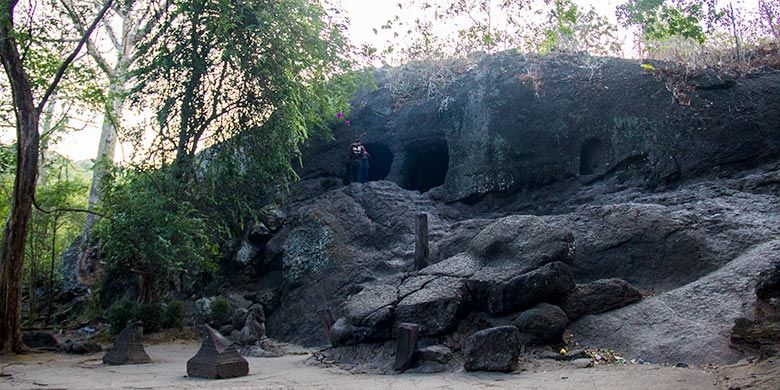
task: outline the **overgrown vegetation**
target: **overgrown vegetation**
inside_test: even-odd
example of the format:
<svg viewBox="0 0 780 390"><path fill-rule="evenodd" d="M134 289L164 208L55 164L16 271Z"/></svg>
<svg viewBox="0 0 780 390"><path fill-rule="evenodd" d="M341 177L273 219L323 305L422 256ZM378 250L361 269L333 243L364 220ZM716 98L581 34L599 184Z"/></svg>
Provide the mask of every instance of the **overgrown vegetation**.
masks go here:
<svg viewBox="0 0 780 390"><path fill-rule="evenodd" d="M145 162L131 168L117 169L106 181L102 211L107 215L96 227L94 234L106 262L105 283L139 286L139 300L147 303L162 299L169 291L191 290L202 283L204 274L215 273L221 243L241 233L255 218L255 211L296 176L291 165L298 155L298 148L310 133L328 133L328 119L348 108L347 101L356 89L356 76L349 73L350 61L344 56L347 45L342 34L343 27L326 14L317 0L295 0L261 3L246 1L226 2L180 1L171 9L149 41L143 42L131 102L140 107L149 107L157 113L153 121L128 130L125 137L139 141L151 136L152 147L135 157ZM200 155L205 146L213 147Z"/></svg>
<svg viewBox="0 0 780 390"><path fill-rule="evenodd" d="M26 151L41 156L41 167L17 169L16 144L0 144L0 184L5 198L0 207L3 217L11 213L14 180L20 173L38 189L23 248L24 313L28 325L50 325L53 301L61 280L59 255L80 234L86 214L72 210L86 208L91 163L74 163L51 151L62 136L72 129L74 116L87 111L105 111L104 129L120 130L124 141L134 144L132 161L115 168L102 156L99 163L101 200L88 206L104 216L90 237L105 264L100 290L113 331L120 331L127 321L146 317L147 328L181 326L185 312L182 302L172 301L163 308L158 303L219 284L218 260L226 255L222 245L258 221L257 210L265 203L280 201L288 184L297 178L292 166L300 155L299 146L313 134L328 137L331 117L346 112L360 77L351 71L357 62L405 65L390 75L389 86L397 105L420 99L437 99L442 112L449 107L451 91L460 76L474 67L481 54L514 49L535 58L563 61L576 55L586 59L575 64L598 74L602 56L626 55L617 29L633 33L635 56L650 60L642 68L663 80L680 104L687 104L688 77L715 68L741 75L765 67L780 68L780 2L760 0L754 10L712 0L627 0L616 9L617 26L606 16L573 0L489 0L399 1L399 14L375 29L378 37L388 37L384 47L363 46L360 58L344 36L346 25L336 10L327 11L319 0L305 0L208 2L199 0L106 2L112 16L123 24L121 39L113 41L116 57L104 56L93 42L86 45L90 61L79 61L65 73L56 89L48 90L68 54L94 18L94 1L69 0L36 9L32 3L3 11L5 31L25 53L19 60L26 70L32 98L43 98L35 125L41 143ZM7 86L14 79L1 79L0 126L17 127L14 102ZM544 76L531 61L521 78L539 95ZM120 111L130 108L153 115L137 126L122 126ZM32 129L21 133L21 145L33 145ZM31 191L23 199L32 202Z"/></svg>
<svg viewBox="0 0 780 390"><path fill-rule="evenodd" d="M125 299L121 299L110 306L106 312L106 316L108 321L110 334L115 335L119 333L130 323L141 321L144 328L144 332L154 332L164 329L182 328L184 322L185 310L182 301L169 301L166 306L158 302L145 304L138 304L137 302Z"/></svg>
<svg viewBox="0 0 780 390"><path fill-rule="evenodd" d="M232 306L226 298L222 296L217 296L210 302L209 307L211 314L211 318L216 324L220 325L228 322L231 318L233 314Z"/></svg>

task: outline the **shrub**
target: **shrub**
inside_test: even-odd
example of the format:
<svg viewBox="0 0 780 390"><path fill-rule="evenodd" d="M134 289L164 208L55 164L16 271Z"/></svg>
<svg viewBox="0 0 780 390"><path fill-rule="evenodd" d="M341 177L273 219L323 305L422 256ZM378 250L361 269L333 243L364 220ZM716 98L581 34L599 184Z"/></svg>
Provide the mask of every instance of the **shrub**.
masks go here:
<svg viewBox="0 0 780 390"><path fill-rule="evenodd" d="M109 324L109 331L113 336L119 333L127 326L128 322L135 319L137 304L133 302L124 299L114 303L114 304L110 306L106 313Z"/></svg>
<svg viewBox="0 0 780 390"><path fill-rule="evenodd" d="M228 300L225 297L219 296L213 299L210 304L211 316L213 321L220 325L226 323L231 319L233 312L232 307Z"/></svg>
<svg viewBox="0 0 780 390"><path fill-rule="evenodd" d="M168 303L165 309L163 320L163 328L183 328L185 321L185 306L183 302L178 300L173 300Z"/></svg>
<svg viewBox="0 0 780 390"><path fill-rule="evenodd" d="M149 304L143 304L138 306L134 314L134 319L143 322L144 332L154 332L160 330L163 322L164 309L160 303L151 303Z"/></svg>

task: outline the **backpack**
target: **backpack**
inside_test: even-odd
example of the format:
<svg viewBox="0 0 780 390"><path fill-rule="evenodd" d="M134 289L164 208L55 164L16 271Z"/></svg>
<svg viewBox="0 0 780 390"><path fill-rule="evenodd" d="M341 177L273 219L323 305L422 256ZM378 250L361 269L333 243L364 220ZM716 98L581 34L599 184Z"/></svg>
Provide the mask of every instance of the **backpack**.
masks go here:
<svg viewBox="0 0 780 390"><path fill-rule="evenodd" d="M361 146L357 144L353 144L352 146L351 144L350 155L350 159L359 159L363 157L363 151Z"/></svg>

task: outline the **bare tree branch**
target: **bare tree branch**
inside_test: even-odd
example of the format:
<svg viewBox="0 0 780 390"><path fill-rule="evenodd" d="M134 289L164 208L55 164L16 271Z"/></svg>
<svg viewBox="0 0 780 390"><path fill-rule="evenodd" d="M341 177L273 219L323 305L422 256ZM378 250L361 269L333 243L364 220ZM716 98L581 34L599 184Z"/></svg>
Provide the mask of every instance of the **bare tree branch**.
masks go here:
<svg viewBox="0 0 780 390"><path fill-rule="evenodd" d="M92 39L88 39L86 43L88 53L95 61L100 69L109 75L111 75L113 71L111 67L102 55L97 49ZM76 28L82 36L86 33L84 27L85 23L75 10L75 8L70 0L63 0L62 3L68 15L73 22Z"/></svg>
<svg viewBox="0 0 780 390"><path fill-rule="evenodd" d="M49 86L41 99L37 108L37 112L41 112L48 99L54 91L61 80L66 70L77 56L81 49L88 40L90 35L95 29L113 3L113 0L107 0L103 7L85 33L77 46L68 58L63 62L55 75L54 79Z"/></svg>
<svg viewBox="0 0 780 390"><path fill-rule="evenodd" d="M34 195L32 198L34 207L39 211L45 214L51 214L63 212L77 212L91 214L96 215L102 218L106 218L112 221L112 218L106 215L92 211L76 208L60 208L51 210L47 210L40 207Z"/></svg>

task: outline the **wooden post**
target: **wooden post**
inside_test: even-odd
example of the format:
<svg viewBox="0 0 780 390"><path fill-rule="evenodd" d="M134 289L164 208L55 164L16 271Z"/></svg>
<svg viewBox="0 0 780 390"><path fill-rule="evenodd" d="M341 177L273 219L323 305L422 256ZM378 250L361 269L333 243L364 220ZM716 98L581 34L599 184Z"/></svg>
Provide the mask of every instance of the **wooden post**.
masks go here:
<svg viewBox="0 0 780 390"><path fill-rule="evenodd" d="M393 366L394 370L402 372L407 370L411 366L416 349L419 329L419 325L408 323L402 323L398 325L396 340L395 361Z"/></svg>
<svg viewBox="0 0 780 390"><path fill-rule="evenodd" d="M426 266L429 255L428 226L428 217L426 213L416 215L415 245L415 270L420 270Z"/></svg>
<svg viewBox="0 0 780 390"><path fill-rule="evenodd" d="M317 311L317 314L325 331L326 336L331 344L333 343L332 335L330 330L332 326L335 322L335 319L330 309L322 309Z"/></svg>

